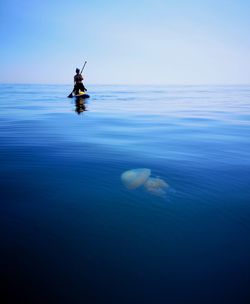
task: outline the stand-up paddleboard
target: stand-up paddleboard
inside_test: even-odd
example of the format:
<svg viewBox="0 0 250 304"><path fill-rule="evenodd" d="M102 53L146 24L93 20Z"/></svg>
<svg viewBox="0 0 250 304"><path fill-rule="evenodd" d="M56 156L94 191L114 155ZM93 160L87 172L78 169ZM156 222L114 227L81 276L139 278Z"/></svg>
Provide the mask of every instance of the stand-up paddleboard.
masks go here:
<svg viewBox="0 0 250 304"><path fill-rule="evenodd" d="M85 92L81 92L83 91L79 90L79 94L75 95L73 95L73 97L78 98L89 98L90 96Z"/></svg>
<svg viewBox="0 0 250 304"><path fill-rule="evenodd" d="M74 98L72 97L79 98L85 98L83 99L91 97L88 95L90 94L88 94L85 92L79 91L79 93L77 94L70 93L68 97L69 98Z"/></svg>

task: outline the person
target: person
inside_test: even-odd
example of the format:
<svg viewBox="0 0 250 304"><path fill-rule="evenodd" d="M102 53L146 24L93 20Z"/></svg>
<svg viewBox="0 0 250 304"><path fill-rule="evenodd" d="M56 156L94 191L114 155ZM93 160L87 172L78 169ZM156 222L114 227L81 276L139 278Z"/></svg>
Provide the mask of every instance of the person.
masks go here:
<svg viewBox="0 0 250 304"><path fill-rule="evenodd" d="M87 91L87 90L83 84L82 81L83 81L83 77L80 73L80 72L79 68L76 68L76 75L74 77L74 86L73 93L74 91L75 95L78 95L79 94L79 90L81 90L83 92Z"/></svg>

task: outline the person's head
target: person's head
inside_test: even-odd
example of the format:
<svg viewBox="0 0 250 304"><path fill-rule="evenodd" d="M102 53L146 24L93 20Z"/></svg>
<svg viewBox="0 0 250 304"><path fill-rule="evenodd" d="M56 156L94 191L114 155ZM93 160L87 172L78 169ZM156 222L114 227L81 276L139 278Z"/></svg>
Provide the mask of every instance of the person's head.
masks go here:
<svg viewBox="0 0 250 304"><path fill-rule="evenodd" d="M76 73L79 74L80 72L79 68L76 68Z"/></svg>

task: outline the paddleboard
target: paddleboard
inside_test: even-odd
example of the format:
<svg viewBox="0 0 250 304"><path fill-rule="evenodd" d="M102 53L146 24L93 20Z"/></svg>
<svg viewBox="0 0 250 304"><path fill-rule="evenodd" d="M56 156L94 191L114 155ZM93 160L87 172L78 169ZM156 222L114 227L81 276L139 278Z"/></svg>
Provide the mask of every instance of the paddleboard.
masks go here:
<svg viewBox="0 0 250 304"><path fill-rule="evenodd" d="M73 95L74 97L79 98L79 97L84 98L89 98L90 96L85 92L79 91L79 94L75 95Z"/></svg>

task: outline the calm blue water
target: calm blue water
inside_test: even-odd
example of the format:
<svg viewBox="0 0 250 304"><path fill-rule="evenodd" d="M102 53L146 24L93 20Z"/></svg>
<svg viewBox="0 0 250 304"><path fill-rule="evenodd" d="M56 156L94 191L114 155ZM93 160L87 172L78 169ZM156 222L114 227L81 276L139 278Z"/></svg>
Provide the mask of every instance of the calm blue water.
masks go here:
<svg viewBox="0 0 250 304"><path fill-rule="evenodd" d="M250 295L250 86L215 87L187 86L183 87L89 86L90 99L84 104L75 104L74 100L65 98L71 91L71 86L37 85L1 85L0 106L1 174L0 241L2 294L6 294L10 302L55 303L249 303ZM170 185L164 195L156 195L146 190L144 186L129 191L122 183L120 177L123 172L135 168L150 168L154 177L159 177Z"/></svg>

